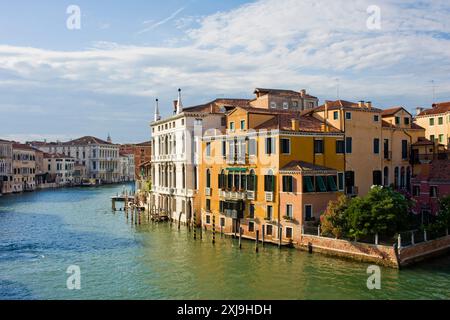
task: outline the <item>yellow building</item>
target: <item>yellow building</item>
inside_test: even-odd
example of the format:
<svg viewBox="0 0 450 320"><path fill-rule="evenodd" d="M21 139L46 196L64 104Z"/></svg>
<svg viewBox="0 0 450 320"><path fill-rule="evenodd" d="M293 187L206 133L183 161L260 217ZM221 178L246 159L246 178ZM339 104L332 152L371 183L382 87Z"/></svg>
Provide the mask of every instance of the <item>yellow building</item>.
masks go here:
<svg viewBox="0 0 450 320"><path fill-rule="evenodd" d="M450 102L445 102L441 103L433 104L432 109L426 109L418 108L418 114L415 119L415 123L422 127L426 130L425 132L426 138L434 142L445 145L447 149L450 147Z"/></svg>
<svg viewBox="0 0 450 320"><path fill-rule="evenodd" d="M328 101L323 105L308 112L320 120L325 121L343 132L345 137L345 142L342 147L345 151L345 190L348 195L366 195L373 185L392 185L398 188L410 189L410 180L413 173L410 165L411 145L418 141L418 137L424 137L425 130L412 122L412 115L402 107L397 107L385 110L373 107L371 102L362 102L357 103L339 100L337 101Z"/></svg>
<svg viewBox="0 0 450 320"><path fill-rule="evenodd" d="M284 243L298 240L305 220L317 220L326 207L329 200L337 199L338 189L344 190L344 155L341 151L344 141L342 132L310 115L302 116L297 112L247 107L238 107L226 114L226 133L211 129L204 137L202 143L202 161L199 172L199 197L201 204L201 220L204 227L211 229L214 221L217 231L237 234L242 227L244 237L256 238L256 230L267 241Z"/></svg>

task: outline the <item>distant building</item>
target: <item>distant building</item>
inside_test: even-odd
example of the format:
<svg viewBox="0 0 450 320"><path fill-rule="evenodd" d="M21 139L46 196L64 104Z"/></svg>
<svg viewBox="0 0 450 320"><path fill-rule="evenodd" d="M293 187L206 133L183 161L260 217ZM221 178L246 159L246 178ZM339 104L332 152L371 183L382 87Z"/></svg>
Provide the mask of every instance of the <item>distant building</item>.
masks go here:
<svg viewBox="0 0 450 320"><path fill-rule="evenodd" d="M74 179L75 159L71 157L67 156L63 154L51 154L45 153L43 157L44 165L47 170L48 174L48 180L52 182L56 183L57 186L65 186L74 184Z"/></svg>
<svg viewBox="0 0 450 320"><path fill-rule="evenodd" d="M62 154L75 159L76 164L85 167L85 175L82 180L92 180L99 184L104 183L112 183L119 182L119 145L91 136L87 136L66 142L54 142L50 143L42 142L30 142L29 144L49 154L55 153ZM111 141L110 137L107 138Z"/></svg>
<svg viewBox="0 0 450 320"><path fill-rule="evenodd" d="M13 192L13 165L12 167L13 159L13 143L9 141L3 140L0 139L0 194L7 194Z"/></svg>
<svg viewBox="0 0 450 320"><path fill-rule="evenodd" d="M13 192L33 191L36 187L35 178L36 169L35 156L35 150L31 147L27 145L18 143L13 143Z"/></svg>
<svg viewBox="0 0 450 320"><path fill-rule="evenodd" d="M133 149L131 152L127 152L123 151L119 152L120 158L119 167L120 177L119 175L119 180L123 182L134 181L135 179L135 162Z"/></svg>
<svg viewBox="0 0 450 320"><path fill-rule="evenodd" d="M152 146L151 141L146 141L148 142L139 143L135 145L134 150L135 169L135 173L136 179L144 178L142 177L145 176L145 172L143 176L143 174L139 168L144 164L151 161L152 151Z"/></svg>
<svg viewBox="0 0 450 320"><path fill-rule="evenodd" d="M319 99L316 97L308 94L304 88L298 92L292 90L272 89L256 88L254 93L257 97L253 100L249 101L249 105L252 107L262 108L274 110L281 110L300 111L309 110L314 108L318 106Z"/></svg>
<svg viewBox="0 0 450 320"><path fill-rule="evenodd" d="M448 149L450 149L450 102L439 103L433 104L431 109L417 108L417 114L415 118L415 122L426 130L425 133L427 138L433 142L438 142L436 143L442 144Z"/></svg>

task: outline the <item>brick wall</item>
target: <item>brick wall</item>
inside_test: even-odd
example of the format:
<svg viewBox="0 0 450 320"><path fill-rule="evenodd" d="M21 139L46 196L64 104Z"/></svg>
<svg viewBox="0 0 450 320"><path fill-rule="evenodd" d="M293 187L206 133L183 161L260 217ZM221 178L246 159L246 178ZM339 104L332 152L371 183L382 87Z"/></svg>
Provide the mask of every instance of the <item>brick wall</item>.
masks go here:
<svg viewBox="0 0 450 320"><path fill-rule="evenodd" d="M400 249L399 255L400 265L405 266L425 259L434 256L441 254L450 249L450 236L446 236L441 238L421 243L411 246Z"/></svg>
<svg viewBox="0 0 450 320"><path fill-rule="evenodd" d="M322 237L307 235L303 235L300 240L299 245L300 248L331 255L343 257L366 262L370 262L387 266L398 268L399 266L394 247L379 245L374 245Z"/></svg>

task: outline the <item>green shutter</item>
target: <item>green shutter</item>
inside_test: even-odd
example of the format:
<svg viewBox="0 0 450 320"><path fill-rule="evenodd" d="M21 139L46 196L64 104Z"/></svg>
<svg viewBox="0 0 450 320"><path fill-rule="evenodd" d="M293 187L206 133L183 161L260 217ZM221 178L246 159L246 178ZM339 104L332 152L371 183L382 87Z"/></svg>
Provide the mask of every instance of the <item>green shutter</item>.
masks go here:
<svg viewBox="0 0 450 320"><path fill-rule="evenodd" d="M337 188L336 183L334 177L335 176L329 176L327 177L328 181L329 190L335 192L337 191Z"/></svg>
<svg viewBox="0 0 450 320"><path fill-rule="evenodd" d="M304 187L307 193L308 192L314 192L314 188L312 180L312 177L308 176L304 177Z"/></svg>
<svg viewBox="0 0 450 320"><path fill-rule="evenodd" d="M316 179L317 185L321 193L322 192L326 192L327 190L325 182L323 177L321 176L317 176Z"/></svg>

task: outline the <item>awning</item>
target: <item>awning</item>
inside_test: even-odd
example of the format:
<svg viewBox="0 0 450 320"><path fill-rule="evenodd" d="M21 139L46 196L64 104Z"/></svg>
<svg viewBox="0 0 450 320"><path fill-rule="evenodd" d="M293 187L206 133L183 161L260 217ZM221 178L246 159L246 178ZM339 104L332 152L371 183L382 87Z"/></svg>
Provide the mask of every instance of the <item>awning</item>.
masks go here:
<svg viewBox="0 0 450 320"><path fill-rule="evenodd" d="M247 170L247 168L226 168L227 171L232 172L246 172Z"/></svg>

